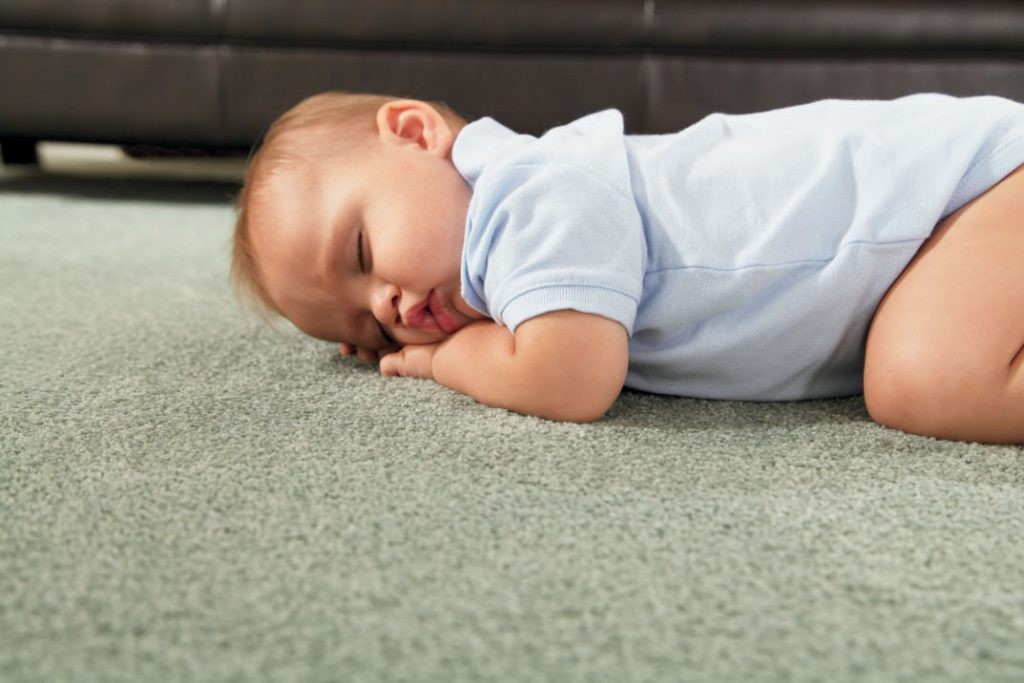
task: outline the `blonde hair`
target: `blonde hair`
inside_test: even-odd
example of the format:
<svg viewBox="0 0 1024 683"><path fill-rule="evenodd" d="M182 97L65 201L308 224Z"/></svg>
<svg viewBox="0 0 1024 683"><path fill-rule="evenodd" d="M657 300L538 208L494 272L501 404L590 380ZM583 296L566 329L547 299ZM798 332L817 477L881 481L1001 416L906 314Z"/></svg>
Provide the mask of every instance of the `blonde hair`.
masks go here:
<svg viewBox="0 0 1024 683"><path fill-rule="evenodd" d="M252 200L261 190L264 184L279 171L305 159L310 153L297 143L296 134L309 133L323 127L331 128L332 141L349 151L370 146L376 131L376 114L380 107L399 98L393 96L332 91L312 96L300 102L274 121L249 159L243 185L235 201L236 220L231 250L232 254L229 278L238 300L247 304L266 322L272 325L274 317L282 315L264 287L254 253L251 237ZM442 102L428 101L456 131L467 122ZM332 144L331 148L335 154L338 148Z"/></svg>

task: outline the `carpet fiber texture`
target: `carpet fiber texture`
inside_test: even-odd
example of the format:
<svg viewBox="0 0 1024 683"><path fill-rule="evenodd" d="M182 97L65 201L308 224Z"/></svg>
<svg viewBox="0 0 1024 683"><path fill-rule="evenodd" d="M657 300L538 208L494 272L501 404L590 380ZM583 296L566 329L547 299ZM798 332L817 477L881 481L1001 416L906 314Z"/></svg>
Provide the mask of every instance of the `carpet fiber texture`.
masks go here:
<svg viewBox="0 0 1024 683"><path fill-rule="evenodd" d="M602 420L589 425L560 424L489 408L427 381L380 377L375 367L337 356L334 347L287 330L277 334L236 308L227 284L232 186L227 184L6 173L0 182L0 681L1024 681L1024 448L945 442L901 434L871 423L859 398L776 404L699 401L625 392Z"/></svg>

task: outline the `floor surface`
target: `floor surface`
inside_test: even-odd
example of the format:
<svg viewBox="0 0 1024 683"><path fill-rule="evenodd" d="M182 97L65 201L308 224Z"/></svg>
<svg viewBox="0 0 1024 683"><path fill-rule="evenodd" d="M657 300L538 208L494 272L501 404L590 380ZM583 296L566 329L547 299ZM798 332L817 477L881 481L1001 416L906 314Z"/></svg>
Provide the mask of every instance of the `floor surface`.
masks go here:
<svg viewBox="0 0 1024 683"><path fill-rule="evenodd" d="M238 161L198 169L103 158L104 151L57 148L41 170L0 172L0 681L1021 681L1024 666L1024 448L944 442L889 431L870 422L860 398L776 404L699 401L625 392L601 421L587 425L554 423L489 408L427 381L389 378L289 329L276 334L235 306L226 277Z"/></svg>

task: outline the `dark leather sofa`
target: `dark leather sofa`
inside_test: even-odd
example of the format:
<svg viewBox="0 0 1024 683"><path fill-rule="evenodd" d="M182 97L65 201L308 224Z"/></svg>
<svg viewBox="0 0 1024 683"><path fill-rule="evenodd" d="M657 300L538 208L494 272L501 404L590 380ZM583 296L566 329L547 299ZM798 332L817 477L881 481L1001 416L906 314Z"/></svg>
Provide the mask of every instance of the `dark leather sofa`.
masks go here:
<svg viewBox="0 0 1024 683"><path fill-rule="evenodd" d="M326 89L374 91L444 101L471 118L489 113L515 128L535 133L593 110L613 106L623 110L630 133L676 130L714 111L749 112L828 97L887 98L921 90L964 95L990 93L1024 100L1024 6L1018 0L597 0L1 0L0 21L0 146L7 161L32 161L35 140L47 139L228 149L250 147L273 118L303 96Z"/></svg>

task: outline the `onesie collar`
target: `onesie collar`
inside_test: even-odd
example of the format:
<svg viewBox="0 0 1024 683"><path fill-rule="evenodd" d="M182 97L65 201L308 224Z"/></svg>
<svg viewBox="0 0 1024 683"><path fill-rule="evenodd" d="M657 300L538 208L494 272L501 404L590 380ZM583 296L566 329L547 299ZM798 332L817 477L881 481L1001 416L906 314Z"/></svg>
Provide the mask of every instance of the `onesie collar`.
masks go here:
<svg viewBox="0 0 1024 683"><path fill-rule="evenodd" d="M452 160L457 169L471 187L474 187L478 178L492 161L501 157L501 148L510 141L521 136L490 117L484 117L465 125L457 136L452 149Z"/></svg>
<svg viewBox="0 0 1024 683"><path fill-rule="evenodd" d="M551 128L539 138L527 134L517 133L490 117L484 117L465 125L456 138L452 151L452 162L474 191L479 179L488 169L507 164L514 165L549 163L553 160L583 169L589 174L600 178L626 195L631 192L624 138L624 124L621 112L615 109L608 109L581 117L568 124Z"/></svg>

